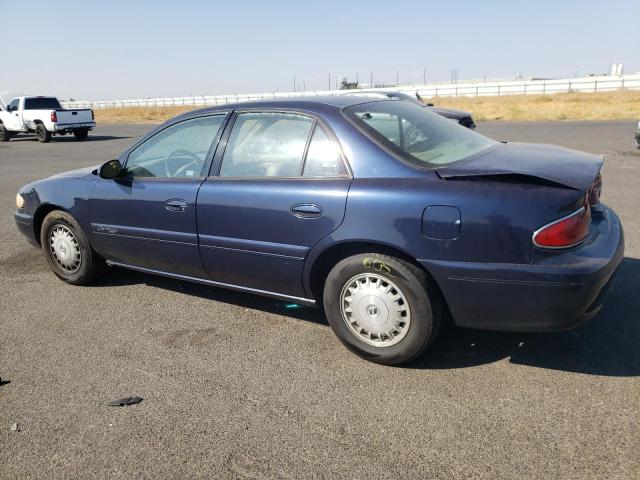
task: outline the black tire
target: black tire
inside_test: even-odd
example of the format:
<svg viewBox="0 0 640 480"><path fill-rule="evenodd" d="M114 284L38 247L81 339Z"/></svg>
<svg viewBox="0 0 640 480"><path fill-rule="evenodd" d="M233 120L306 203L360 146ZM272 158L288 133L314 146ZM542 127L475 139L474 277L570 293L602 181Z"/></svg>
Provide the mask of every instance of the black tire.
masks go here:
<svg viewBox="0 0 640 480"><path fill-rule="evenodd" d="M75 135L76 140L82 141L87 139L88 135L88 129L78 129L73 131L74 137Z"/></svg>
<svg viewBox="0 0 640 480"><path fill-rule="evenodd" d="M39 142L44 143L45 143L49 142L51 138L51 134L46 128L43 124L40 123L36 125L36 129L35 130L36 136Z"/></svg>
<svg viewBox="0 0 640 480"><path fill-rule="evenodd" d="M420 356L434 341L440 328L442 313L442 304L437 290L425 272L412 264L398 258L374 253L354 255L336 264L329 273L325 285L323 299L325 312L330 325L337 336L346 347L366 360L387 365L399 365L410 362ZM343 315L342 294L344 289L346 298L356 299L356 293L347 293L347 285L354 285L354 279L362 285L370 285L363 279L365 275L372 278L380 289L381 298L388 294L385 290L390 287L390 295L403 297L395 301L404 309L405 298L408 306L401 315L409 315L409 321L403 325L402 320L394 320L404 333L381 335L376 346L369 342L376 342L375 338L365 339L366 329L357 334L348 324L347 313ZM363 294L359 311L366 316L372 307L371 315L378 316L378 309L373 305L364 306L363 302L370 303L371 296ZM382 317L387 318L383 312L397 310L380 306ZM354 329L361 328L357 323L351 323ZM380 343L384 341L392 343L384 346ZM353 310L345 306L346 311Z"/></svg>
<svg viewBox="0 0 640 480"><path fill-rule="evenodd" d="M72 216L60 210L56 210L51 212L43 219L40 235L41 245L48 263L54 274L67 283L75 285L88 285L102 275L106 269L105 261L92 249L80 226ZM72 252L79 254L79 260L71 265L65 266L63 255L70 251L69 258L77 258ZM52 240L60 236L61 231L63 239L57 238L63 249L60 257L57 256L56 242ZM71 235L66 237L67 232Z"/></svg>
<svg viewBox="0 0 640 480"><path fill-rule="evenodd" d="M0 123L0 142L6 142L10 140L10 133L3 124Z"/></svg>

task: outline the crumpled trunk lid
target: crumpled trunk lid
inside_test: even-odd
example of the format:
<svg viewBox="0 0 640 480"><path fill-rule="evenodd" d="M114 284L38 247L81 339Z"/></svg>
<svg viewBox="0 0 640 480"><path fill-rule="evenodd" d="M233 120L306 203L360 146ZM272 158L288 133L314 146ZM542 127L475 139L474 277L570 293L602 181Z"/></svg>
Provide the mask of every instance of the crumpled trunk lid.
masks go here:
<svg viewBox="0 0 640 480"><path fill-rule="evenodd" d="M603 163L603 159L598 156L570 149L551 145L518 143L508 143L497 145L493 148L472 157L437 169L438 175L444 179L483 177L517 176L523 179L527 177L548 182L580 191L585 191L590 188Z"/></svg>

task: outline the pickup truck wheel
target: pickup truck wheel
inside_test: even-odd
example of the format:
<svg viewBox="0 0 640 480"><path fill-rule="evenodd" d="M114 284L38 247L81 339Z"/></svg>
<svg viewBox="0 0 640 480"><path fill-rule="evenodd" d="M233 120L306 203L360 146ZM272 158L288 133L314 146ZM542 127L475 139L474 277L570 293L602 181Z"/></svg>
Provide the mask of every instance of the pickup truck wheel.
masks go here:
<svg viewBox="0 0 640 480"><path fill-rule="evenodd" d="M0 124L0 142L5 142L10 140L10 134L9 132L3 124Z"/></svg>
<svg viewBox="0 0 640 480"><path fill-rule="evenodd" d="M401 259L375 253L356 255L342 260L333 267L326 280L324 292L324 308L330 325L343 344L366 360L388 365L399 365L409 362L421 355L436 338L441 321L441 303L437 292L426 273L412 264Z"/></svg>
<svg viewBox="0 0 640 480"><path fill-rule="evenodd" d="M76 140L83 141L81 140L86 140L88 136L88 130L86 129L78 129L73 131L74 137L75 135Z"/></svg>
<svg viewBox="0 0 640 480"><path fill-rule="evenodd" d="M51 137L51 134L46 128L43 124L37 124L35 131L38 141L42 143L46 143L50 141Z"/></svg>
<svg viewBox="0 0 640 480"><path fill-rule="evenodd" d="M65 212L57 210L49 213L43 221L40 235L41 245L48 263L54 274L67 283L75 285L86 285L91 283L101 275L107 269L104 261L91 247L80 226L74 218Z"/></svg>

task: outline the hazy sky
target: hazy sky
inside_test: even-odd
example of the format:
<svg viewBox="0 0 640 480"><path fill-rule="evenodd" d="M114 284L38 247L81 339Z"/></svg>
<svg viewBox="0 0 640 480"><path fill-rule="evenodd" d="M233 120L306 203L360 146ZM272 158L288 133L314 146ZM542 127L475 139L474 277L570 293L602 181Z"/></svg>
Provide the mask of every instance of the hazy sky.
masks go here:
<svg viewBox="0 0 640 480"><path fill-rule="evenodd" d="M80 99L95 99L284 91L292 90L294 73L301 89L304 78L307 89L327 89L331 72L333 84L337 73L368 83L371 71L375 81L394 81L398 70L400 83L422 82L424 67L429 81L450 79L452 67L458 70L459 79L511 77L518 72L526 76L568 76L607 72L611 63L625 63L625 73L640 72L640 0L557 0L385 1L285 1L102 1L0 0L0 42L2 49L0 72L0 89Z"/></svg>

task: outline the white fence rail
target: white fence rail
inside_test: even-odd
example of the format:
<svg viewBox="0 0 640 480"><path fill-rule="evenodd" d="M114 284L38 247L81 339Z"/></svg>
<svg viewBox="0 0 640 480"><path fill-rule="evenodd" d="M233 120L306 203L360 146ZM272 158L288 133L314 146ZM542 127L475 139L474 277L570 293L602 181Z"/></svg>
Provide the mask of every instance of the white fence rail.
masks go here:
<svg viewBox="0 0 640 480"><path fill-rule="evenodd" d="M383 91L398 91L412 94L417 91L423 98L437 97L466 96L476 97L485 96L548 94L567 92L604 92L622 89L640 89L640 74L633 75L609 76L599 76L565 79L472 82L466 81L420 85L404 85L396 87L375 89ZM67 108L91 108L95 109L137 107L203 106L211 106L265 99L298 96L338 95L345 90L326 90L320 91L264 93L228 95L152 98L88 101L66 101L61 103Z"/></svg>

